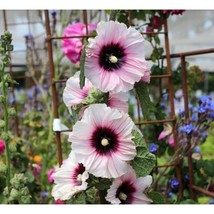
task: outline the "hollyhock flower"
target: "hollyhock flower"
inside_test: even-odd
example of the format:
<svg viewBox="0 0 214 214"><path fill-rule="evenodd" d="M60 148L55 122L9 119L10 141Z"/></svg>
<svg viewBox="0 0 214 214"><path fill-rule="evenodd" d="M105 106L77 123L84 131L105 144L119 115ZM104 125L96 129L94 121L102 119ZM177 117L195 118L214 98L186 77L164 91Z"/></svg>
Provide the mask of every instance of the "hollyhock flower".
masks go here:
<svg viewBox="0 0 214 214"><path fill-rule="evenodd" d="M162 10L163 14L177 15L182 15L185 10Z"/></svg>
<svg viewBox="0 0 214 214"><path fill-rule="evenodd" d="M98 92L93 86L90 81L86 78L84 87L81 89L79 84L80 80L79 76L80 72L78 71L75 75L69 78L66 83L66 86L63 93L63 100L69 111L72 115L71 108L71 107L75 107L80 104L84 104L86 106L82 109L84 109L87 107L86 100L92 94L89 94L97 91ZM128 94L123 92L119 92L121 93L110 93L109 96L109 100L107 101L107 105L112 108L117 109L121 111L128 112ZM81 113L80 111L80 118L81 118L83 114L83 110ZM103 96L102 93L100 93L102 99Z"/></svg>
<svg viewBox="0 0 214 214"><path fill-rule="evenodd" d="M54 183L54 180L52 176L53 176L53 173L55 173L55 169L50 169L48 172L48 182L50 183Z"/></svg>
<svg viewBox="0 0 214 214"><path fill-rule="evenodd" d="M112 91L117 93L123 91L121 92L125 92L132 89L135 83L135 82L139 82L142 77L145 76L145 72L147 71L147 63L145 60L145 48L144 39L140 33L135 29L131 27L127 28L127 26L123 23L110 21L108 22L103 22L99 24L96 30L97 31L97 35L94 39L90 38L88 46L86 47L85 70L85 76L91 81L94 86L104 92Z"/></svg>
<svg viewBox="0 0 214 214"><path fill-rule="evenodd" d="M56 200L60 199L61 200L66 200L71 199L73 195L86 189L87 188L87 184L86 180L87 180L89 176L88 173L83 165L83 164L77 162L75 154L71 152L68 159L64 161L60 168L57 168L55 174L54 172L52 176L56 185L55 185L52 190L52 195L55 199Z"/></svg>
<svg viewBox="0 0 214 214"><path fill-rule="evenodd" d="M83 118L74 125L72 134L70 134L69 141L72 142L72 148L76 155L77 161L83 164L87 168L88 172L98 177L111 178L115 178L120 176L126 173L128 169L128 165L127 161L133 160L136 155L136 148L134 143L132 140L132 135L131 133L134 127L134 124L129 115L116 109L112 109L106 106L106 104L93 104L87 108L84 113Z"/></svg>
<svg viewBox="0 0 214 214"><path fill-rule="evenodd" d="M110 188L107 192L106 200L112 203L113 204L147 204L152 202L153 201L142 192L151 185L152 181L152 177L149 175L145 177L136 178L136 176L135 172L130 165L127 173L120 177L115 179Z"/></svg>
<svg viewBox="0 0 214 214"><path fill-rule="evenodd" d="M79 62L80 60L81 51L83 46L81 38L66 38L62 39L62 48L64 53L68 58L69 60L75 64ZM81 36L86 34L86 25L82 23L78 22L79 23L72 24L65 28L64 31L64 35L62 36ZM88 31L89 33L96 29L96 24L88 24Z"/></svg>
<svg viewBox="0 0 214 214"><path fill-rule="evenodd" d="M5 149L5 145L4 141L0 139L0 155L4 153Z"/></svg>

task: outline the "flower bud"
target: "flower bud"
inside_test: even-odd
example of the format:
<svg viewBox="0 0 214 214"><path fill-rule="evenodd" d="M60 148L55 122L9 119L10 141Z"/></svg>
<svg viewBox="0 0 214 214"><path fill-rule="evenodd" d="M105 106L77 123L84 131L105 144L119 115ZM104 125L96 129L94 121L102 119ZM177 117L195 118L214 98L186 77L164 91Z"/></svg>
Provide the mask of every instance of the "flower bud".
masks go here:
<svg viewBox="0 0 214 214"><path fill-rule="evenodd" d="M13 107L9 109L8 112L9 116L14 117L16 115L16 111L14 107Z"/></svg>
<svg viewBox="0 0 214 214"><path fill-rule="evenodd" d="M10 138L10 137L8 133L4 132L1 134L2 141L3 139L6 143Z"/></svg>
<svg viewBox="0 0 214 214"><path fill-rule="evenodd" d="M1 95L0 95L0 103L5 103L5 99L6 101L5 96Z"/></svg>
<svg viewBox="0 0 214 214"><path fill-rule="evenodd" d="M6 165L2 163L0 163L0 173L5 173L7 169Z"/></svg>
<svg viewBox="0 0 214 214"><path fill-rule="evenodd" d="M11 153L15 153L17 150L16 145L15 144L11 144L10 146L9 144L9 150Z"/></svg>
<svg viewBox="0 0 214 214"><path fill-rule="evenodd" d="M4 120L0 120L0 128L3 128L5 125L5 121Z"/></svg>
<svg viewBox="0 0 214 214"><path fill-rule="evenodd" d="M21 203L25 204L29 204L30 202L30 196L21 196L20 201Z"/></svg>
<svg viewBox="0 0 214 214"><path fill-rule="evenodd" d="M17 189L13 188L10 193L10 197L12 200L16 200L20 195L19 191Z"/></svg>
<svg viewBox="0 0 214 214"><path fill-rule="evenodd" d="M8 187L5 187L3 193L4 196L7 197L8 197L9 194Z"/></svg>
<svg viewBox="0 0 214 214"><path fill-rule="evenodd" d="M25 196L29 195L29 191L27 187L25 187L21 189L21 195Z"/></svg>

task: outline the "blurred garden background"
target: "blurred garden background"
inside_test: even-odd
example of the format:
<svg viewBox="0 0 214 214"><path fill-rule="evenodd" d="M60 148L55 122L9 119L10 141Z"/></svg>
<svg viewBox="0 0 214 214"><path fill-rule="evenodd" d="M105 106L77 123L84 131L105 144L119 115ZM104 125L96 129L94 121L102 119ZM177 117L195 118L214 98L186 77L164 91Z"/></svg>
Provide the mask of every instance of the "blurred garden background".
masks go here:
<svg viewBox="0 0 214 214"><path fill-rule="evenodd" d="M141 131L149 152L153 154L155 158L154 166L149 174L153 176L153 203L178 204L214 204L214 123L214 47L213 43L214 27L214 10L120 10L117 16L117 20L131 26L140 32L145 40L145 57L148 61L151 69L151 79L148 85L147 111L140 101L145 98L133 90L129 91L128 104L128 113ZM52 10L46 11L46 17L44 10L0 10L0 36L6 31L12 33L12 42L13 48L7 52L10 62L5 64L4 69L7 79L1 76L1 82L7 82L8 136L3 136L5 124L5 111L3 101L0 106L0 117L1 121L0 134L0 203L31 204L62 204L64 200L55 200L51 194L54 184L53 174L59 166L59 151L64 161L69 154L71 145L68 141L68 136L72 129L75 115L71 115L63 100L63 93L67 79L74 75L80 68L81 64L80 60L71 59L62 47L66 27L79 23L96 25L101 21L108 22L110 15L110 10ZM80 195L66 202L70 204L101 203L96 200L97 195L96 191ZM7 190L6 156L5 141L8 141L10 156L11 179L10 183L11 191ZM83 42L78 38L70 38L75 41L73 45L78 49L78 42ZM50 48L51 44L51 54L54 68L50 67ZM78 35L81 36L92 33L87 30ZM0 64L3 68L5 60L2 56ZM50 27L51 35L48 35L47 26ZM0 95L4 95L3 88L0 88ZM60 138L61 152L57 142ZM172 83L168 80L169 70ZM166 44L167 40L169 42L168 51ZM56 123L57 115L60 120ZM173 142L171 136L176 137ZM170 103L173 98L174 104ZM165 20L167 20L167 30ZM54 121L57 125L53 125Z"/></svg>

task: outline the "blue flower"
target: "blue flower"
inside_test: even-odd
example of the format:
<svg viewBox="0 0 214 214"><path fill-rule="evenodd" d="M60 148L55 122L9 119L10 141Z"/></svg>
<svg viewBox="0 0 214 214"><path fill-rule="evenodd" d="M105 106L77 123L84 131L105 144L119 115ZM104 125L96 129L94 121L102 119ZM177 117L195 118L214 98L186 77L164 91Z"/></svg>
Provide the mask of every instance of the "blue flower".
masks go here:
<svg viewBox="0 0 214 214"><path fill-rule="evenodd" d="M201 151L199 147L195 147L194 149L194 153L195 152L200 154L201 152Z"/></svg>
<svg viewBox="0 0 214 214"><path fill-rule="evenodd" d="M193 131L194 127L192 124L188 124L184 126L181 126L179 129L180 132L186 132L184 133L189 134Z"/></svg>
<svg viewBox="0 0 214 214"><path fill-rule="evenodd" d="M48 196L48 192L41 192L41 196L44 198L46 198Z"/></svg>
<svg viewBox="0 0 214 214"><path fill-rule="evenodd" d="M56 10L50 10L50 14L53 16L57 15L56 14Z"/></svg>
<svg viewBox="0 0 214 214"><path fill-rule="evenodd" d="M33 99L34 94L32 90L31 90L27 92L27 95L29 99Z"/></svg>
<svg viewBox="0 0 214 214"><path fill-rule="evenodd" d="M16 101L15 100L13 96L12 95L9 99L9 103L12 104Z"/></svg>
<svg viewBox="0 0 214 214"><path fill-rule="evenodd" d="M178 188L179 184L179 180L177 178L173 178L172 180L171 178L170 185L173 190L176 190Z"/></svg>
<svg viewBox="0 0 214 214"><path fill-rule="evenodd" d="M158 148L158 145L154 143L150 143L149 147L149 151L152 153L156 153Z"/></svg>
<svg viewBox="0 0 214 214"><path fill-rule="evenodd" d="M174 197L174 193L170 192L168 194L169 198L173 198Z"/></svg>

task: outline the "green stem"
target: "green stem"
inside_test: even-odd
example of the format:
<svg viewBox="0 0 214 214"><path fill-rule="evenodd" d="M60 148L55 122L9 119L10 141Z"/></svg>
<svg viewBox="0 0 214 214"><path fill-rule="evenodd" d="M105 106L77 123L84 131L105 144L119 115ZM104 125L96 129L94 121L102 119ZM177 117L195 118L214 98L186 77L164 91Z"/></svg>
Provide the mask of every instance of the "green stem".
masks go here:
<svg viewBox="0 0 214 214"><path fill-rule="evenodd" d="M7 89L6 82L4 76L4 71L5 67L6 66L2 65L1 73L2 89L2 94L5 99L3 102L4 122L5 120L4 131L5 135L8 135L8 112L7 99ZM8 193L10 193L10 176L11 172L10 167L10 156L9 145L9 141L7 140L5 140L6 154L6 164L7 168L6 175L6 181L8 189Z"/></svg>

